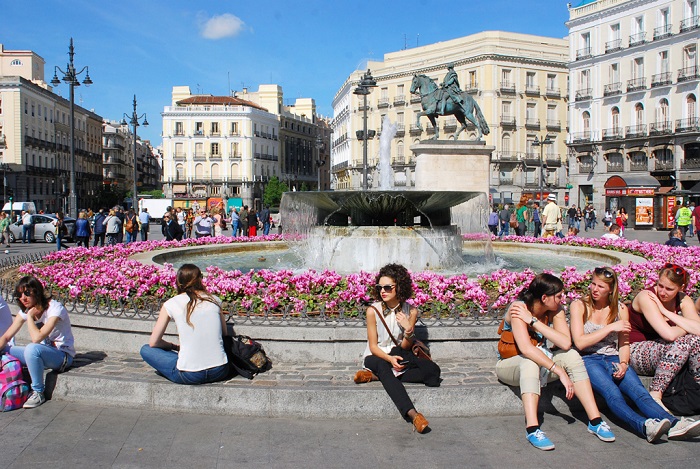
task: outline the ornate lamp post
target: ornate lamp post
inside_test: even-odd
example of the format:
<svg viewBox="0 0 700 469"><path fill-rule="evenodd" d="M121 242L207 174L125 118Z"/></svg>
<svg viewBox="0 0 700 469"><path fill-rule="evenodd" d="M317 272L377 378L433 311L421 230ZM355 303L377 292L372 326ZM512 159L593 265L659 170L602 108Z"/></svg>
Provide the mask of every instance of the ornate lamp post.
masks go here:
<svg viewBox="0 0 700 469"><path fill-rule="evenodd" d="M532 147L540 147L539 164L539 200L540 204L542 203L543 193L543 185L544 173L543 158L544 146L554 143L550 140L548 135L545 135L541 142L536 135L535 139L532 143Z"/></svg>
<svg viewBox="0 0 700 469"><path fill-rule="evenodd" d="M363 150L363 176L362 189L367 192L368 189L368 139L374 136L375 132L371 130L372 136L368 135L367 124L367 96L371 93L371 89L377 86L377 84L369 69L363 76L359 84L352 93L354 94L363 96L363 130L357 132L358 139L364 141Z"/></svg>
<svg viewBox="0 0 700 469"><path fill-rule="evenodd" d="M80 71L76 71L74 64L74 54L73 38L70 38L69 53L69 61L64 72L60 67L55 66L55 73L50 83L55 86L61 84L56 72L60 71L64 75L62 81L66 82L69 86L70 113L70 173L69 212L72 217L77 218L77 205L76 182L75 159L75 140L74 135L75 131L74 110L74 88L81 85L77 78L85 71L84 85L88 86L93 83L89 75L89 70L88 66L83 67Z"/></svg>
<svg viewBox="0 0 700 469"><path fill-rule="evenodd" d="M127 125L126 118L130 119L128 123L133 126L133 154L134 158L133 165L133 176L132 199L132 209L138 214L137 182L137 127L140 125L147 126L149 125L147 120L146 113L139 116L137 112L137 104L136 95L134 95L133 102L133 111L131 117L125 113L121 123L123 126ZM143 119L143 123L139 125L139 119Z"/></svg>
<svg viewBox="0 0 700 469"><path fill-rule="evenodd" d="M321 167L325 164L326 160L321 158L321 151L324 146L323 140L320 134L316 137L315 146L318 152L317 167L318 174L317 177L318 181L317 182L317 190L321 192Z"/></svg>

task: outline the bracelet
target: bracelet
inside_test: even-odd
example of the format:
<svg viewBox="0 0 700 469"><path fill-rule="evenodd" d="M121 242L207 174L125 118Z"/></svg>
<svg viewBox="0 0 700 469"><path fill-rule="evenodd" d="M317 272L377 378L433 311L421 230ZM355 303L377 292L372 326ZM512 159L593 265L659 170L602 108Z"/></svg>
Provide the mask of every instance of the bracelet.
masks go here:
<svg viewBox="0 0 700 469"><path fill-rule="evenodd" d="M551 367L547 370L550 372L552 372L556 365L556 363L553 363Z"/></svg>
<svg viewBox="0 0 700 469"><path fill-rule="evenodd" d="M404 338L409 340L414 338L415 336L415 332L411 332L410 334L406 334L404 337Z"/></svg>
<svg viewBox="0 0 700 469"><path fill-rule="evenodd" d="M629 366L629 363L626 361L621 361L620 364L624 364L628 366Z"/></svg>

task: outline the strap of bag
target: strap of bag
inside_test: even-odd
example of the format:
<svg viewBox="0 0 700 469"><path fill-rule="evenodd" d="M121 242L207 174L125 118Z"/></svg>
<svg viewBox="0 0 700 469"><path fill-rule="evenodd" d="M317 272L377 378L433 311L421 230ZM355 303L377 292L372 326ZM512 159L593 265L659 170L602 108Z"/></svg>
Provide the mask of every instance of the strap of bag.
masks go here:
<svg viewBox="0 0 700 469"><path fill-rule="evenodd" d="M370 305L370 308L374 309L376 314L380 319L388 333L393 342L396 346L399 346L399 344L389 329L387 324L381 313L372 305Z"/></svg>

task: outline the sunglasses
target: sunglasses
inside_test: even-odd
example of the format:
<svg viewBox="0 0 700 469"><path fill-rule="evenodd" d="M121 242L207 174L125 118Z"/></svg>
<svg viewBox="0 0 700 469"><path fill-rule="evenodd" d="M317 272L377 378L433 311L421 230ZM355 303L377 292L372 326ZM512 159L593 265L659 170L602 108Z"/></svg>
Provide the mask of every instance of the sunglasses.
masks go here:
<svg viewBox="0 0 700 469"><path fill-rule="evenodd" d="M18 291L14 293L14 297L18 299L24 296L28 298L34 297L36 294L36 292L32 290L28 289L22 291Z"/></svg>
<svg viewBox="0 0 700 469"><path fill-rule="evenodd" d="M614 277L614 272L610 269L607 267L598 267L594 269L594 273L597 275L601 275L609 279Z"/></svg>
<svg viewBox="0 0 700 469"><path fill-rule="evenodd" d="M671 269L676 275L683 276L684 278L688 275L687 274L686 270L682 267L676 264L670 263L666 263L663 268L666 269Z"/></svg>
<svg viewBox="0 0 700 469"><path fill-rule="evenodd" d="M382 290L386 292L390 292L394 289L395 285L391 284L386 285L382 285L376 284L375 287L376 291L380 293Z"/></svg>

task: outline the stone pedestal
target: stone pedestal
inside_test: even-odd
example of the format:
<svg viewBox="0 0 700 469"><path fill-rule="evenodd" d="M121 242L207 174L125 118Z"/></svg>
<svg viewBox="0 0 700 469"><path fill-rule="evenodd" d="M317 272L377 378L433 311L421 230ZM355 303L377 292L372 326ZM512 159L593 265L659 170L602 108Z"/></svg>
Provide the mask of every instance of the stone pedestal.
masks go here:
<svg viewBox="0 0 700 469"><path fill-rule="evenodd" d="M496 148L492 146L486 146L485 142L479 141L426 140L410 147L416 156L415 177L415 189L426 191L474 191L488 194L490 178L490 155Z"/></svg>

